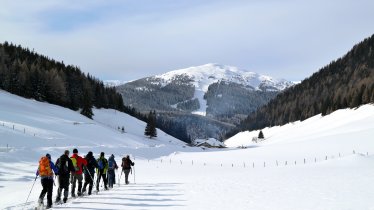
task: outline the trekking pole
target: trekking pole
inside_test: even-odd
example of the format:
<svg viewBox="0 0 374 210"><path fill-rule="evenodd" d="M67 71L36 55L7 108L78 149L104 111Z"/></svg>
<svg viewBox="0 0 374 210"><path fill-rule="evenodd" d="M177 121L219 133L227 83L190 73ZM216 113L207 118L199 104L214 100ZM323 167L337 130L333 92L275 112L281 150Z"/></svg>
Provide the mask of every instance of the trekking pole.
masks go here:
<svg viewBox="0 0 374 210"><path fill-rule="evenodd" d="M121 174L119 175L118 176L118 186L120 186L120 181L122 176L123 170L121 170Z"/></svg>
<svg viewBox="0 0 374 210"><path fill-rule="evenodd" d="M88 173L93 183L93 187L95 187L96 188L94 179L93 178L90 172L86 166L83 166Z"/></svg>
<svg viewBox="0 0 374 210"><path fill-rule="evenodd" d="M26 205L28 201L30 195L34 186L38 176L36 176L31 189L29 193L26 201L25 204Z"/></svg>
<svg viewBox="0 0 374 210"><path fill-rule="evenodd" d="M134 184L136 184L135 179L135 164L133 165L134 171ZM134 160L135 162L135 156L133 156Z"/></svg>
<svg viewBox="0 0 374 210"><path fill-rule="evenodd" d="M135 166L133 166L134 172L134 184L136 184L135 179Z"/></svg>

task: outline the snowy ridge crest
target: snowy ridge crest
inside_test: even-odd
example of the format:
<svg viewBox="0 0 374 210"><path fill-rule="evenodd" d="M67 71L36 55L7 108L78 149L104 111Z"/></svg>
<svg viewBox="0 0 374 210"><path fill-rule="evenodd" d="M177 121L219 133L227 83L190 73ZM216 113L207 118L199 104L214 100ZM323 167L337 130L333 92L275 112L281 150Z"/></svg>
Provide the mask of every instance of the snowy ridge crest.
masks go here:
<svg viewBox="0 0 374 210"><path fill-rule="evenodd" d="M240 84L246 86L250 86L257 90L277 91L281 91L290 86L294 83L281 79L276 79L272 77L260 74L239 69L236 67L211 63L204 65L177 70L171 71L164 74L153 76L162 86L164 86L172 82L177 77L181 75L187 76L191 79L193 84L197 90L201 90L205 92L208 90L209 85L222 81L231 83L235 83Z"/></svg>

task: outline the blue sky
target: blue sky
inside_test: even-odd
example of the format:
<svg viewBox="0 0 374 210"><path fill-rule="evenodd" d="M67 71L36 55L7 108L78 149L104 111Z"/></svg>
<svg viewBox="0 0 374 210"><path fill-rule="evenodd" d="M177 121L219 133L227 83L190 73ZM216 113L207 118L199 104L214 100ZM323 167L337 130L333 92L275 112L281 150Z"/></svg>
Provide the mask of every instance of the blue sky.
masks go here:
<svg viewBox="0 0 374 210"><path fill-rule="evenodd" d="M3 0L0 9L0 42L7 41L22 45L67 64L77 65L83 70L103 80L113 79L131 80L182 68L210 63L217 63L234 66L251 71L291 80L302 80L333 60L345 54L355 44L374 33L374 1L366 0L352 0L308 1L286 0L282 1L268 0L242 0L220 1L207 0L203 1L191 0L132 0L95 1L91 0L74 1L26 0Z"/></svg>

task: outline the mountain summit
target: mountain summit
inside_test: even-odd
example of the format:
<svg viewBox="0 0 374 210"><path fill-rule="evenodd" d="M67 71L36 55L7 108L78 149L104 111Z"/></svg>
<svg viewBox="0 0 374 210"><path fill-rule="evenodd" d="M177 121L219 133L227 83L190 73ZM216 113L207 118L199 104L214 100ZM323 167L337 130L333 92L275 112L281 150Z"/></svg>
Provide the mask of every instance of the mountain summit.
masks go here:
<svg viewBox="0 0 374 210"><path fill-rule="evenodd" d="M222 81L240 84L246 86L250 86L257 90L278 91L283 90L293 84L283 79L279 80L269 76L259 74L254 72L250 72L243 70L239 69L236 67L217 64L213 63L209 63L204 65L177 70L171 71L161 75L156 75L155 78L163 79L166 83L172 81L172 79L181 75L185 75L191 78L196 89L202 90L207 93L209 85Z"/></svg>

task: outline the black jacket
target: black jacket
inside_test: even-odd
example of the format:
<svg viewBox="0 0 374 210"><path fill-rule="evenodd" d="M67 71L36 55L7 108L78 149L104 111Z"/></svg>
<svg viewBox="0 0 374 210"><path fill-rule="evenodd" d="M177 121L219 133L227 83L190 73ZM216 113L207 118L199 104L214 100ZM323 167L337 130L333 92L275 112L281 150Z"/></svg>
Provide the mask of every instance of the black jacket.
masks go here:
<svg viewBox="0 0 374 210"><path fill-rule="evenodd" d="M88 171L84 169L84 173L87 174L88 174L88 172L89 172L92 177L95 172L95 168L98 168L99 167L97 162L95 158L91 155L87 154L85 158L87 162L87 167Z"/></svg>
<svg viewBox="0 0 374 210"><path fill-rule="evenodd" d="M61 157L57 159L56 162L55 166L57 167L59 171L59 175L62 176L69 176L70 174L70 172L75 172L75 170L73 164L71 160L67 155L64 154L60 156Z"/></svg>

